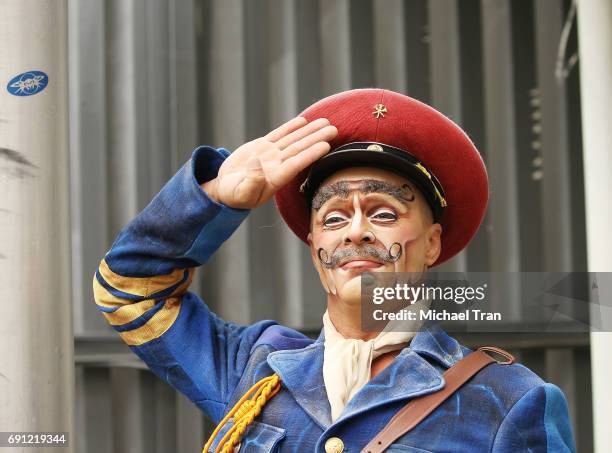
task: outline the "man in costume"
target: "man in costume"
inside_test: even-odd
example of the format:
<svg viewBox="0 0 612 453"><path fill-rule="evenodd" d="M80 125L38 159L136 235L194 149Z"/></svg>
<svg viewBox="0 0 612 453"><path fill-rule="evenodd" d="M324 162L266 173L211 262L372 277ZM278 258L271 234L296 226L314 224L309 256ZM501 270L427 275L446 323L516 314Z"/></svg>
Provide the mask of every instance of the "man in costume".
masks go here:
<svg viewBox="0 0 612 453"><path fill-rule="evenodd" d="M317 102L300 115L266 135L230 152L201 146L152 201L119 235L93 278L96 305L127 344L160 377L179 390L220 425L204 449L216 451L265 452L360 452L408 402L439 392L451 379L446 372L472 353L437 327L416 325L402 331L363 332L360 316L360 276L365 272L422 272L454 256L468 244L482 222L488 197L487 174L480 155L460 128L434 109L404 95L380 89L363 89L340 93ZM323 329L316 341L267 319L244 327L220 319L188 288L196 267L206 262L252 210L274 197L282 217L301 240L307 243L327 296L327 309L323 316ZM544 382L524 366L491 364L477 373L407 433L394 438L387 452L575 451L566 402L558 387Z"/></svg>

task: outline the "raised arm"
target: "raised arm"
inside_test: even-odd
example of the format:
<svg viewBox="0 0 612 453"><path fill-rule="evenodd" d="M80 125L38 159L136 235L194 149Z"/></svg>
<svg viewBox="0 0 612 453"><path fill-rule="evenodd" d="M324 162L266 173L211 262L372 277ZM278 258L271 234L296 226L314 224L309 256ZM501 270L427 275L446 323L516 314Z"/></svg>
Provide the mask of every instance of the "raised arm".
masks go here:
<svg viewBox="0 0 612 453"><path fill-rule="evenodd" d="M337 132L326 120L317 120L307 124L304 118L296 118L266 136L243 145L230 155L226 150L203 147L196 149L191 158L171 179L144 210L123 229L102 261L93 279L95 302L108 321L135 353L160 377L172 385L197 404L215 420L219 418L246 365L252 346L260 335L274 321L263 321L247 326L240 326L217 317L198 296L187 291L196 267L204 263L235 230L249 213L249 209L263 204L286 182L329 150L328 142Z"/></svg>

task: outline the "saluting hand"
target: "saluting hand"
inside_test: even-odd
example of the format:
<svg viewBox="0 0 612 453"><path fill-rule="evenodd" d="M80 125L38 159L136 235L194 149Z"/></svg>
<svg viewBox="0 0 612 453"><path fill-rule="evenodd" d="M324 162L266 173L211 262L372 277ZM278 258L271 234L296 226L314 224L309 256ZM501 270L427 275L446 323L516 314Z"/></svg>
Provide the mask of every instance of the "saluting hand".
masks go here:
<svg viewBox="0 0 612 453"><path fill-rule="evenodd" d="M337 129L329 124L328 119L317 119L309 123L304 117L296 117L266 135L240 146L223 162L216 178L203 184L202 187L213 200L234 208L251 209L264 204L278 190L290 181L301 171L331 150L329 142L337 135Z"/></svg>

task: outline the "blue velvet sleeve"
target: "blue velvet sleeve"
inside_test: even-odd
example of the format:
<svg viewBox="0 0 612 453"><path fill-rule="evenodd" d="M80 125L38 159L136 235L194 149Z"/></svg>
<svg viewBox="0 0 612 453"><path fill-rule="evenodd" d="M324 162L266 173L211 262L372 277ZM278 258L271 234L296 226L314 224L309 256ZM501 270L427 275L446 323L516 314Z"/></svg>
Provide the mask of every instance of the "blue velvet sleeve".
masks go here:
<svg viewBox="0 0 612 453"><path fill-rule="evenodd" d="M547 383L532 389L516 402L504 419L497 432L492 451L496 453L525 452L575 452L575 445L570 423L568 407L564 396L560 389L554 385Z"/></svg>
<svg viewBox="0 0 612 453"><path fill-rule="evenodd" d="M188 290L196 268L205 262L238 227L248 214L248 210L234 209L211 200L199 185L215 177L221 164L229 154L226 150L200 146L194 151L190 160L176 173L147 206L122 230L101 262L93 278L94 296L97 307L120 336L153 372L186 395L215 420L219 420L248 360L251 348L261 334L274 321L263 321L247 326L240 326L223 320L213 313L200 297Z"/></svg>

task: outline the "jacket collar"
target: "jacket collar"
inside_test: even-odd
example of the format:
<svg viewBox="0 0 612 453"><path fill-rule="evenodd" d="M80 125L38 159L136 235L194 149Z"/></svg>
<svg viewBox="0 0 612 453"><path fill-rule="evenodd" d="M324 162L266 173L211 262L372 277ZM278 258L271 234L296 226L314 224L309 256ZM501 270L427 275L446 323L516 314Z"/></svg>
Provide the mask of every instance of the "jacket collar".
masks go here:
<svg viewBox="0 0 612 453"><path fill-rule="evenodd" d="M426 324L414 337L409 346L413 351L438 363L445 368L449 368L465 357L461 346L455 339L450 336L436 324Z"/></svg>
<svg viewBox="0 0 612 453"><path fill-rule="evenodd" d="M444 380L440 372L429 361L447 369L463 357L461 346L441 329L434 325L424 326L417 334L408 347L404 348L391 364L367 384L353 397L336 423L343 421L357 414L391 402L412 398L439 390L444 386ZM271 368L280 375L283 384L306 413L323 429L327 429L331 424L330 409L322 374L324 350L324 330L311 345L301 349L276 351L269 354L267 360Z"/></svg>
<svg viewBox="0 0 612 453"><path fill-rule="evenodd" d="M331 411L322 375L324 351L324 342L314 341L316 342L302 349L294 350L283 350L270 353L267 358L268 365L281 377L282 384L292 395L296 401L302 408L322 429L326 429L331 423Z"/></svg>

